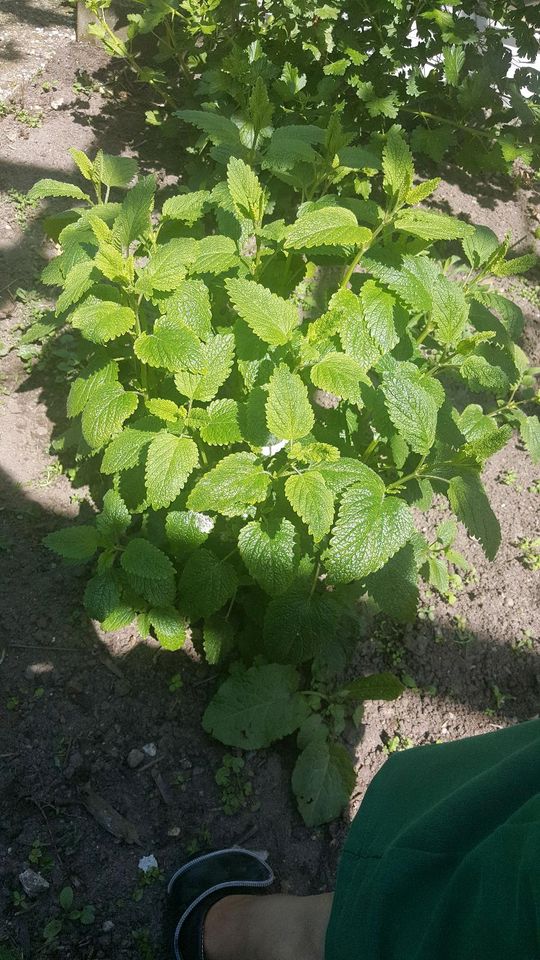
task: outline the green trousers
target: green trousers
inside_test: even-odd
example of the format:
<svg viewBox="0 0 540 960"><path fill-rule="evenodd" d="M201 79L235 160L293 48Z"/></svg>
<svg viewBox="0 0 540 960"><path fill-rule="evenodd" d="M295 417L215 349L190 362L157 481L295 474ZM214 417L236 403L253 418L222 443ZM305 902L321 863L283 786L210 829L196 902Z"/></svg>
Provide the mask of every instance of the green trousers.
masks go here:
<svg viewBox="0 0 540 960"><path fill-rule="evenodd" d="M488 734L446 744L421 747L393 755L374 779L348 834L339 867L335 896L326 941L326 960L540 960L540 719Z"/></svg>

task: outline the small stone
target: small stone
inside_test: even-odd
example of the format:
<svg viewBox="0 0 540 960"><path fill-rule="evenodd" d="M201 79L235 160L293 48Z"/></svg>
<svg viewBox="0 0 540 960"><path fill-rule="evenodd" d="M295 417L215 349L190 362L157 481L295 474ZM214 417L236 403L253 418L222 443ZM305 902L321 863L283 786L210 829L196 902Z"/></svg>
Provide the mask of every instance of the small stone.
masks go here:
<svg viewBox="0 0 540 960"><path fill-rule="evenodd" d="M169 837L176 838L180 836L181 832L181 828L178 826L173 826L168 830L167 834Z"/></svg>
<svg viewBox="0 0 540 960"><path fill-rule="evenodd" d="M157 753L157 748L155 743L151 742L146 744L142 748L142 750L146 756L152 758L156 757Z"/></svg>
<svg viewBox="0 0 540 960"><path fill-rule="evenodd" d="M58 110L64 103L64 99L61 97L53 97L50 104L53 110Z"/></svg>
<svg viewBox="0 0 540 960"><path fill-rule="evenodd" d="M105 920L102 925L102 931L105 933L109 933L114 929L114 925L113 921L109 920Z"/></svg>
<svg viewBox="0 0 540 960"><path fill-rule="evenodd" d="M19 874L19 880L24 891L29 897L36 897L45 892L49 889L49 883L41 874L30 869L28 869Z"/></svg>
<svg viewBox="0 0 540 960"><path fill-rule="evenodd" d="M507 606L509 607L513 607L515 603L514 599L510 598L508 598L507 601Z"/></svg>
<svg viewBox="0 0 540 960"><path fill-rule="evenodd" d="M130 768L133 769L137 768L143 762L145 758L145 754L137 748L133 748L129 753L127 757L127 763Z"/></svg>

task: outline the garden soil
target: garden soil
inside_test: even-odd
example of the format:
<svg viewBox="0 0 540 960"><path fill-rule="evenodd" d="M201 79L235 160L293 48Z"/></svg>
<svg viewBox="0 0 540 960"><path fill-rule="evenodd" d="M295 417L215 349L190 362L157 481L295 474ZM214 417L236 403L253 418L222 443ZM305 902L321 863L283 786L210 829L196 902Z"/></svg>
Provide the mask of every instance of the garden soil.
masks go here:
<svg viewBox="0 0 540 960"><path fill-rule="evenodd" d="M176 654L163 651L155 641L142 642L131 629L105 635L82 612L83 572L58 563L42 545L43 536L69 519L92 511L84 488L74 489L50 452L50 440L61 420L65 393L64 366L20 357L17 344L34 306L16 293L37 289L39 270L54 251L43 241L36 210L24 208L23 195L40 176L72 177L68 147L140 155L145 169L154 169L161 183L175 181L152 153L152 132L136 124L140 112L127 81L110 90L106 56L90 43L75 43L73 7L49 0L4 0L0 13L0 92L8 112L0 122L0 887L0 955L11 957L106 958L163 958L159 940L165 878L188 853L206 846L240 843L268 852L283 892L310 893L332 888L342 837L370 781L392 749L461 738L537 716L540 688L539 574L523 566L517 540L538 537L540 496L532 486L539 476L516 440L492 460L485 475L488 493L502 526L503 543L495 562L487 564L479 547L459 531L459 545L474 567L452 606L425 594L419 619L405 630L375 624L359 642L351 676L395 668L405 675L410 688L398 701L366 703L361 728L346 731L347 744L356 761L357 782L350 808L338 822L314 831L303 826L289 789L294 744L247 755L242 781L253 784L247 807L227 817L215 776L225 751L201 731L200 718L218 677L190 647ZM437 204L494 229L502 237L509 229L521 249L538 223L533 190L523 176L512 195L501 184L472 185L449 174L436 195ZM512 290L527 317L525 347L538 363L540 315L537 286L520 284ZM47 923L62 913L57 897L67 884L73 888L75 905L95 907L93 923L66 918L52 943L46 941ZM34 899L24 897L19 876L27 867L40 872L49 886ZM153 854L160 869L143 882L138 860ZM447 514L440 502L426 522L429 530Z"/></svg>

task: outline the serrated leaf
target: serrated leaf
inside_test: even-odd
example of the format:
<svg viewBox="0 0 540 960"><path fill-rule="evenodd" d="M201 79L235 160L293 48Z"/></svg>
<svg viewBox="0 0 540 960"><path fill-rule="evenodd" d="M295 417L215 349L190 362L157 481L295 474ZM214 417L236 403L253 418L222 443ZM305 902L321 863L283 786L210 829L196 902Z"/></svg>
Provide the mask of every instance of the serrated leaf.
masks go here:
<svg viewBox="0 0 540 960"><path fill-rule="evenodd" d="M317 465L317 470L323 477L328 488L337 495L341 494L348 487L355 483L361 482L365 477L365 466L361 461L346 457L343 457L336 462L321 463Z"/></svg>
<svg viewBox="0 0 540 960"><path fill-rule="evenodd" d="M317 655L323 646L332 643L339 621L339 607L329 598L315 594L311 597L291 592L271 600L266 609L263 634L266 654L271 660L298 664L310 660Z"/></svg>
<svg viewBox="0 0 540 960"><path fill-rule="evenodd" d="M440 176L435 178L426 180L410 189L405 198L407 204L413 205L420 203L434 192L438 187L441 181Z"/></svg>
<svg viewBox="0 0 540 960"><path fill-rule="evenodd" d="M111 441L104 454L101 469L101 473L111 474L131 469L139 464L143 450L147 447L155 436L159 426L156 420L156 429L141 429L136 426L137 421L133 427L127 427L116 437Z"/></svg>
<svg viewBox="0 0 540 960"><path fill-rule="evenodd" d="M432 316L436 331L435 335L438 342L446 346L457 344L462 338L469 315L469 305L466 300L463 288L456 283L449 280L444 276L440 276L432 287L433 310Z"/></svg>
<svg viewBox="0 0 540 960"><path fill-rule="evenodd" d="M234 357L234 336L230 334L212 336L206 343L200 345L199 360L191 371L183 370L177 373L175 377L175 384L180 393L193 400L207 402L213 399L230 374Z"/></svg>
<svg viewBox="0 0 540 960"><path fill-rule="evenodd" d="M428 390L428 379L423 377L421 371L411 363L392 360L384 371L381 387L390 419L401 436L414 452L426 455L434 444L437 424L438 403Z"/></svg>
<svg viewBox="0 0 540 960"><path fill-rule="evenodd" d="M201 439L211 445L228 445L242 440L238 419L238 403L232 399L221 399L211 402L206 410L206 419L200 428Z"/></svg>
<svg viewBox="0 0 540 960"><path fill-rule="evenodd" d="M218 275L228 271L232 268L238 266L240 262L235 241L226 236L212 235L203 238L198 242L197 257L191 268L191 274L205 274Z"/></svg>
<svg viewBox="0 0 540 960"><path fill-rule="evenodd" d="M91 161L84 152L75 148L69 148L69 152L83 177L88 180L92 180L93 169L93 165Z"/></svg>
<svg viewBox="0 0 540 960"><path fill-rule="evenodd" d="M204 621L203 632L203 644L206 661L213 666L223 661L233 648L234 644L234 630L230 622L220 615L216 615Z"/></svg>
<svg viewBox="0 0 540 960"><path fill-rule="evenodd" d="M432 288L442 273L435 262L422 255L415 256L405 255L402 260L401 269L384 265L372 260L366 261L366 267L379 279L398 295L411 310L418 313L429 313L432 308Z"/></svg>
<svg viewBox="0 0 540 960"><path fill-rule="evenodd" d="M440 593L444 596L448 593L449 585L448 567L445 558L441 556L428 556L429 583Z"/></svg>
<svg viewBox="0 0 540 960"><path fill-rule="evenodd" d="M150 175L140 179L136 185L127 193L119 213L114 222L112 237L113 243L117 243L121 247L127 249L133 241L146 235L150 228L150 216L153 206L156 183L154 176Z"/></svg>
<svg viewBox="0 0 540 960"><path fill-rule="evenodd" d="M383 355L393 349L397 344L399 340L393 319L395 300L389 293L383 290L375 281L370 279L363 284L360 293L360 298L363 308L369 334Z"/></svg>
<svg viewBox="0 0 540 960"><path fill-rule="evenodd" d="M495 252L499 246L499 241L495 233L489 228L485 226L474 226L473 230L466 236L462 239L462 247L471 267L478 268L485 264Z"/></svg>
<svg viewBox="0 0 540 960"><path fill-rule="evenodd" d="M102 301L91 298L73 312L69 318L71 325L80 330L86 339L97 344L108 342L126 333L134 327L136 319L134 311L129 307L121 305L113 301Z"/></svg>
<svg viewBox="0 0 540 960"><path fill-rule="evenodd" d="M382 165L384 178L383 182L385 190L396 206L404 201L412 186L414 171L412 156L408 146L403 136L394 126L389 132L383 150L383 160Z"/></svg>
<svg viewBox="0 0 540 960"><path fill-rule="evenodd" d="M224 744L245 749L260 749L293 733L307 717L309 710L303 697L298 693L300 678L294 667L288 665L268 664L254 667L233 674L222 684L207 708L203 717L203 728Z"/></svg>
<svg viewBox="0 0 540 960"><path fill-rule="evenodd" d="M444 73L446 81L450 86L458 87L459 82L459 76L465 62L465 51L462 46L452 45L445 45L443 48L443 55Z"/></svg>
<svg viewBox="0 0 540 960"><path fill-rule="evenodd" d="M172 197L166 200L162 209L162 216L172 219L181 221L191 225L201 218L203 214L205 205L210 198L210 192L205 190L200 190Z"/></svg>
<svg viewBox="0 0 540 960"><path fill-rule="evenodd" d="M90 197L79 187L73 184L58 181L48 178L44 178L33 185L27 195L29 201L35 201L50 197L67 197L86 201L90 203Z"/></svg>
<svg viewBox="0 0 540 960"><path fill-rule="evenodd" d="M186 639L187 623L174 607L165 607L161 608L153 608L148 613L148 620L154 630L156 636L161 645L166 649L174 651L180 649L184 644Z"/></svg>
<svg viewBox="0 0 540 960"><path fill-rule="evenodd" d="M534 268L538 263L538 257L534 254L527 254L502 262L498 262L493 265L492 271L495 276L501 277L518 275L526 272Z"/></svg>
<svg viewBox="0 0 540 960"><path fill-rule="evenodd" d="M405 690L404 684L393 674L389 672L378 673L359 678L347 684L345 688L348 699L361 701L370 700L380 700L391 701L397 699Z"/></svg>
<svg viewBox="0 0 540 960"><path fill-rule="evenodd" d="M239 215L258 223L262 220L265 203L265 196L261 185L255 173L244 161L232 156L227 167L227 183L233 203Z"/></svg>
<svg viewBox="0 0 540 960"><path fill-rule="evenodd" d="M202 546L191 554L182 572L179 582L179 594L182 610L186 612L192 623L203 617L208 617L220 610L233 596L238 586L238 579L235 569L231 564L219 559L214 553Z"/></svg>
<svg viewBox="0 0 540 960"><path fill-rule="evenodd" d="M311 379L315 386L361 407L362 403L360 388L360 383L372 384L365 375L363 366L355 359L346 353L334 352L328 354L320 361L312 367L310 373Z"/></svg>
<svg viewBox="0 0 540 960"><path fill-rule="evenodd" d="M152 367L162 367L172 372L178 372L187 366L192 368L198 366L201 361L201 343L195 334L185 324L167 317L157 317L152 333L142 332L134 342L134 351L139 360Z"/></svg>
<svg viewBox="0 0 540 960"><path fill-rule="evenodd" d="M345 207L335 206L329 206L308 212L299 217L295 223L287 229L287 235L284 245L285 249L306 249L323 246L362 246L368 244L372 235L371 231L367 227L359 226L355 215Z"/></svg>
<svg viewBox="0 0 540 960"><path fill-rule="evenodd" d="M174 577L174 566L165 553L148 540L138 537L129 541L121 555L120 562L123 569L127 574L150 581L168 581Z"/></svg>
<svg viewBox="0 0 540 960"><path fill-rule="evenodd" d="M105 494L103 500L103 507L101 512L96 518L96 527L100 534L105 537L114 541L120 536L125 533L131 522L131 516L127 507L120 495L116 490L109 489Z"/></svg>
<svg viewBox="0 0 540 960"><path fill-rule="evenodd" d="M263 502L267 496L270 477L258 462L254 454L242 452L231 454L224 458L220 462L197 481L188 498L188 508L197 512L213 511L228 516L237 516L243 514L249 505Z"/></svg>
<svg viewBox="0 0 540 960"><path fill-rule="evenodd" d="M91 369L82 373L71 385L67 401L67 416L71 418L80 414L95 391L102 385L108 383L116 383L118 376L118 365L115 361L111 361L100 366L93 370Z"/></svg>
<svg viewBox="0 0 540 960"><path fill-rule="evenodd" d="M98 535L95 527L87 525L78 525L55 531L45 536L43 542L50 549L66 559L81 562L87 561L93 557L98 547Z"/></svg>
<svg viewBox="0 0 540 960"><path fill-rule="evenodd" d="M126 391L117 383L105 383L95 390L83 410L81 423L83 436L90 447L97 449L103 446L116 433L120 430L124 421L134 413L138 404L138 397L136 393Z"/></svg>
<svg viewBox="0 0 540 960"><path fill-rule="evenodd" d="M176 322L180 322L186 325L202 340L207 341L212 333L212 315L209 290L202 280L184 280L166 302L166 314L168 318Z"/></svg>
<svg viewBox="0 0 540 960"><path fill-rule="evenodd" d="M150 414L159 418L167 422L174 422L178 420L181 411L177 404L167 399L161 398L150 398L145 400L145 404Z"/></svg>
<svg viewBox="0 0 540 960"><path fill-rule="evenodd" d="M307 826L314 827L331 821L338 817L347 805L356 781L355 769L345 748L339 743L327 742L321 739L315 739L307 745L298 758L292 776L292 785L298 804L299 810Z"/></svg>
<svg viewBox="0 0 540 960"><path fill-rule="evenodd" d="M310 470L300 474L294 474L286 479L285 490L286 496L293 509L306 524L316 544L327 535L331 528L334 517L334 495L328 488L321 473L315 470Z"/></svg>
<svg viewBox="0 0 540 960"><path fill-rule="evenodd" d="M419 597L418 584L418 573L413 544L406 544L378 571L370 576L367 581L367 591L384 613L400 621L412 622L416 618Z"/></svg>
<svg viewBox="0 0 540 960"><path fill-rule="evenodd" d="M167 514L165 525L166 535L174 553L183 553L190 552L200 546L207 540L215 525L213 519L204 514L191 511L172 511Z"/></svg>
<svg viewBox="0 0 540 960"><path fill-rule="evenodd" d="M204 111L190 110L175 111L175 115L195 126L207 135L211 142L217 145L224 145L237 148L241 146L240 142L239 131L235 124L229 119L221 114Z"/></svg>
<svg viewBox="0 0 540 960"><path fill-rule="evenodd" d="M138 167L137 160L133 158L114 156L103 153L101 153L99 167L99 177L102 183L109 187L127 187L137 173Z"/></svg>
<svg viewBox="0 0 540 960"><path fill-rule="evenodd" d="M188 267L194 263L197 257L199 248L198 241L182 238L175 238L155 248L152 253L146 265L139 275L135 287L137 292L149 296L153 291L166 292L175 291L181 284L185 277Z"/></svg>
<svg viewBox="0 0 540 960"><path fill-rule="evenodd" d="M505 395L509 391L510 383L508 377L502 368L497 365L492 364L483 356L476 354L465 358L459 369L461 375L466 381L470 389L474 392L489 392L497 396Z"/></svg>
<svg viewBox="0 0 540 960"><path fill-rule="evenodd" d="M79 302L84 295L90 290L93 284L93 280L91 276L94 268L94 264L92 260L88 260L75 263L68 272L65 279L64 288L58 298L55 311L57 317L71 306Z"/></svg>
<svg viewBox="0 0 540 960"><path fill-rule="evenodd" d="M178 437L166 432L161 432L150 443L146 464L145 478L148 500L153 509L157 510L163 507L168 507L179 494L185 485L189 476L198 464L199 460L197 445L192 439L184 437Z"/></svg>
<svg viewBox="0 0 540 960"><path fill-rule="evenodd" d="M241 279L230 279L225 281L226 288L236 313L242 318L259 338L270 345L282 345L288 342L298 324L298 311L294 304L283 299L260 284L253 281Z"/></svg>
<svg viewBox="0 0 540 960"><path fill-rule="evenodd" d="M406 209L399 213L394 222L396 229L401 230L428 241L451 240L462 239L471 234L473 228L468 224L449 215L421 209Z"/></svg>
<svg viewBox="0 0 540 960"><path fill-rule="evenodd" d="M540 463L540 421L538 416L524 416L519 418L519 428L521 438L534 464Z"/></svg>
<svg viewBox="0 0 540 960"><path fill-rule="evenodd" d="M293 524L283 518L276 530L265 530L260 521L253 521L242 528L239 535L238 544L240 555L251 576L271 596L275 596L285 591L291 584L295 574L297 565L295 550L296 533Z"/></svg>
<svg viewBox="0 0 540 960"><path fill-rule="evenodd" d="M337 519L324 560L326 568L333 582L344 583L360 579L380 569L410 539L414 528L412 515L407 505L397 497L385 497L385 486L381 479L370 468L363 466L363 480L348 488L343 495Z"/></svg>
<svg viewBox="0 0 540 960"><path fill-rule="evenodd" d="M462 521L470 535L479 540L488 559L493 560L498 550L501 539L501 533L499 523L491 507L479 475L471 472L452 477L448 486L448 498L451 506L458 519Z"/></svg>
<svg viewBox="0 0 540 960"><path fill-rule="evenodd" d="M278 439L290 440L299 439L310 433L314 423L314 413L309 401L307 388L298 374L292 373L285 364L280 364L274 371L270 380L266 405L266 418L268 429Z"/></svg>
<svg viewBox="0 0 540 960"><path fill-rule="evenodd" d="M88 581L84 595L85 608L89 616L103 624L107 623L106 630L117 629L132 622L136 612L121 600L117 585L110 572L97 574ZM112 622L116 626L111 626Z"/></svg>

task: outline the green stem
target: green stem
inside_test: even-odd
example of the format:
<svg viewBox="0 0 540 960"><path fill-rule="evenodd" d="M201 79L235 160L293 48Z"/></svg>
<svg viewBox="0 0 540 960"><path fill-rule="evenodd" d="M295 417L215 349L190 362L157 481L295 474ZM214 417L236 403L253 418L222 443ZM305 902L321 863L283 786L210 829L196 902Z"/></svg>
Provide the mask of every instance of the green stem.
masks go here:
<svg viewBox="0 0 540 960"><path fill-rule="evenodd" d="M431 333L433 326L431 316L425 326L416 340L416 344L418 345L422 344L427 337Z"/></svg>
<svg viewBox="0 0 540 960"><path fill-rule="evenodd" d="M354 259L350 265L346 270L339 289L345 289L361 259L365 252L373 246L375 240L385 227L390 224L399 211L399 207L390 213L387 213L382 221L372 234L368 242L362 245Z"/></svg>
<svg viewBox="0 0 540 960"><path fill-rule="evenodd" d="M380 442L380 440L374 437L367 447L362 455L362 460L366 461L371 455L377 447Z"/></svg>
<svg viewBox="0 0 540 960"><path fill-rule="evenodd" d="M317 583L320 570L320 560L318 560L316 566L315 572L312 583L309 595L309 599L311 599L316 588Z"/></svg>

